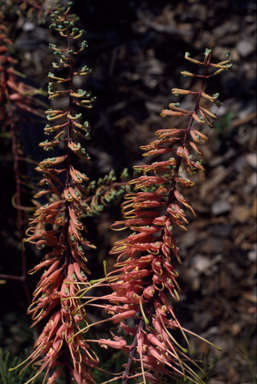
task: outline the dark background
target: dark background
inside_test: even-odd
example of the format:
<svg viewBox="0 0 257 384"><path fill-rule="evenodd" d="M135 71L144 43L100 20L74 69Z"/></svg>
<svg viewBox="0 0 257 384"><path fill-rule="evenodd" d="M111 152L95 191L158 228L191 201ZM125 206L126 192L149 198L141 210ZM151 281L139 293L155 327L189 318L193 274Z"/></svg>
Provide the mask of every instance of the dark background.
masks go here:
<svg viewBox="0 0 257 384"><path fill-rule="evenodd" d="M91 141L86 143L93 162L83 170L94 180L114 169L118 177L126 166L132 175L132 166L150 160L143 158L139 146L148 144L154 137L154 131L170 126L181 127L180 120L164 120L159 115L162 109L167 109L169 103L177 101L171 94L171 88L199 89L198 80L181 77L180 70L199 70L184 59L184 53L188 50L193 58L202 59L205 48L213 47L213 62L225 60L225 53L230 50L233 66L231 70L211 79L207 84L206 92L211 94L219 91L223 107L210 109L219 116L216 130L202 128L210 140L201 148L204 153L206 173L194 176L196 185L183 193L189 198L197 214L197 218L192 220L187 233L178 233L178 241L184 266L177 268L180 274L181 300L175 306L181 324L223 348L221 354L212 349L210 353L220 357L210 384L249 384L255 382L249 371L255 367L254 353L256 346L254 334L256 322L256 168L257 164L256 149L256 3L251 1L203 1L199 0L175 1L77 0L74 5L73 11L79 15L78 27L86 30L85 38L88 42L89 48L77 58L77 68L86 64L94 70L88 78L79 77L76 87L90 89L97 100L93 109L83 114L92 126ZM11 26L11 34L19 59L18 69L27 76L30 81L46 89L48 81L47 75L55 58L48 47L49 43L64 45L56 33L48 29L46 24L39 25L33 20L12 15L7 18ZM2 240L0 273L20 274L20 248L16 224L16 213L10 201L15 191L9 141L3 136L0 155L1 191L0 234ZM8 281L0 290L2 296L0 334L3 346L16 354L26 344L20 330L21 324L29 324L29 317L25 317L26 300L20 283ZM96 253L89 254L89 260L94 258L95 267L91 269L94 277L101 268L103 259L107 259L110 268L114 261L107 253L119 236L108 228L114 221L121 218L119 201L112 208L107 209L96 218L88 220L88 227L92 242L98 246ZM37 145L42 138L42 129L38 125L36 130L30 129L30 146L25 149L32 158L40 160L46 156ZM191 342L199 353L208 353L208 347L194 337ZM41 256L28 247L30 268L39 261ZM180 98L182 107L189 108L194 105L194 98ZM35 280L30 278L31 291L35 286ZM22 135L25 144L27 134L24 128Z"/></svg>

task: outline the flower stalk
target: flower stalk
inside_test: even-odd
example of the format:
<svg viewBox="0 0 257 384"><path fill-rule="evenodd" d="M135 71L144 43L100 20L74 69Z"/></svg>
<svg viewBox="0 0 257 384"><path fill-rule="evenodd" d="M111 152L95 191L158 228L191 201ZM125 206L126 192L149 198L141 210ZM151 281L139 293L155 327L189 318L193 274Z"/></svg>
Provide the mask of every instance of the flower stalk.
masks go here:
<svg viewBox="0 0 257 384"><path fill-rule="evenodd" d="M191 352L193 352L186 334L191 332L182 327L173 310L172 299L179 300L178 274L173 265L175 257L181 264L178 245L172 231L174 226L187 230L185 225L189 224L183 208L187 208L195 215L194 209L180 192L183 187L190 187L194 185L193 181L184 176L186 172L190 177L198 171L205 171L201 160L196 159L203 154L196 144L200 143L200 139L208 140L194 125L202 126L206 122L212 129L214 125L212 120L217 118L215 114L200 106L202 96L219 107L218 95L209 96L203 91L206 79L218 73L209 74L210 67L219 68L220 72L229 68L229 53L226 61L217 64L211 63L211 50L206 49L203 61L193 60L187 52L184 58L204 67L203 75L192 75L202 78L201 89L195 93L189 90L173 89L171 94L178 95L195 94L197 97L194 110L189 111L179 107L179 103L170 103L170 110L162 110L161 117L189 117L189 122L186 129L180 128L161 129L156 132L158 139L145 146L141 147L145 152L143 156L164 155L166 159L147 165L133 167L135 171L144 173L130 182L135 192L125 195L122 205L124 220L116 222L111 228L115 230L130 229L130 234L124 239L116 242L110 253L117 256L117 261L114 265L115 270L106 275L106 280L114 292L100 299L110 302L104 306L114 324L118 324L125 334L134 337L131 345L122 343L121 349L129 355L122 378L122 384L128 384L133 377L141 377L144 383L163 383L169 378L178 379L183 377L189 379L194 383L203 383L187 362L193 362L187 355L188 349L181 346L173 335L175 330L180 330ZM112 345L106 341L106 347ZM126 323L134 324L133 328ZM172 153L176 156L168 158ZM188 75L183 70L182 75ZM101 339L101 346L105 343Z"/></svg>
<svg viewBox="0 0 257 384"><path fill-rule="evenodd" d="M73 57L81 51L75 52L72 47L72 41L77 33L75 26L76 17L69 14L72 3L70 1L65 12L56 11L51 15L53 22L51 27L59 32L67 41L67 49L59 49L55 46L51 45L59 60L59 64L53 63L53 67L61 67L69 70L69 78L65 79L54 75L50 72L49 94L50 98L55 98L68 96L69 101L67 110L57 110L49 109L46 113L49 124L45 128L45 134L55 136L39 145L48 152L61 142L66 145L66 154L60 157L47 158L40 162L36 169L43 175L40 185L47 187L36 194L34 198L43 197L47 198L47 203L36 210L27 233L28 237L25 242L34 243L38 249L48 249L43 261L32 269L30 273L34 273L41 269L46 268L41 277L34 292L32 303L28 309L28 313L32 315L33 326L37 324L43 319L49 317L48 321L35 343L34 351L27 360L27 365L36 364L40 366L35 376L25 384L32 382L44 369L46 373L44 381L48 378L47 384L51 384L64 372L66 384L74 380L78 383L85 382L95 384L90 368L98 366L98 358L87 343L78 332L82 321L88 325L87 314L77 294L81 282L87 287L87 275L91 273L86 266L85 247L97 248L83 236L87 230L82 220L90 209L86 201L89 189L87 185L88 177L83 173L75 169L72 165L72 159L73 153L88 162L90 158L76 137L88 137L90 128L87 122L80 124L79 120L82 114L74 114L74 106L84 106L84 101L87 108L91 108L95 98L91 97L89 92L74 89L74 78ZM67 84L67 90L60 92L58 88L59 84ZM77 93L82 97L77 101ZM90 72L84 71L83 76ZM76 135L79 129L81 135ZM82 49L86 44L82 42Z"/></svg>

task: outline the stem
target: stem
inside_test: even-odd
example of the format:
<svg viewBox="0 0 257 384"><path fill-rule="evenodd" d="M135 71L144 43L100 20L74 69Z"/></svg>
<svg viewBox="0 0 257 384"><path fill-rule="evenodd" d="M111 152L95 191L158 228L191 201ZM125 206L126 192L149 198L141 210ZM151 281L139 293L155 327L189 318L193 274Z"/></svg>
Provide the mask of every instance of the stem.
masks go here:
<svg viewBox="0 0 257 384"><path fill-rule="evenodd" d="M187 127L186 131L184 135L182 146L185 147L189 136L190 131L192 127L192 124L194 120L193 116L194 112L196 114L199 108L200 98L201 100L203 90L208 70L210 63L211 55L210 53L208 60L203 77L201 88L199 92L195 107ZM175 190L176 190L176 178L178 175L182 160L182 157L179 156L173 178L167 202L167 207L170 205L173 199ZM166 216L168 217L169 214L166 210Z"/></svg>
<svg viewBox="0 0 257 384"><path fill-rule="evenodd" d="M68 241L68 230L70 221L69 208L70 204L67 200L66 202L65 215L65 220L64 218L65 224L64 233L65 241L67 248L66 252L65 253L65 258L64 267L66 267L66 269L65 273L67 272L67 268L70 263L71 256ZM71 55L69 65L70 69L69 90L69 114L72 115L72 110L73 100L71 94L73 90L73 60ZM67 149L66 172L66 178L65 187L63 188L67 188L70 186L71 178L70 172L71 162L71 150L67 145ZM68 143L72 141L71 135L72 131L72 121L70 118L68 121L68 127L67 134L68 132L67 143ZM67 32L68 44L68 50L71 50L71 40L69 32Z"/></svg>
<svg viewBox="0 0 257 384"><path fill-rule="evenodd" d="M65 384L70 384L71 382L71 370L68 364L67 363L69 360L70 356L69 349L67 345L68 344L65 344L64 355L64 360L66 363L64 365L65 380Z"/></svg>
<svg viewBox="0 0 257 384"><path fill-rule="evenodd" d="M6 92L7 104L9 112L8 113L10 121L11 134L12 138L12 150L14 161L13 170L14 168L16 190L17 200L17 208L16 206L17 214L17 222L19 234L20 242L22 246L21 252L22 266L21 265L22 270L22 274L19 278L18 276L3 275L1 276L6 276L5 278L9 279L23 282L23 285L28 305L30 305L31 301L31 296L27 280L27 270L26 253L22 243L24 235L24 230L23 232L24 225L22 217L22 210L20 209L21 205L21 190L20 183L19 162L18 149L16 132L16 128L13 111L13 106L11 102L9 97L10 93L8 85L6 86ZM7 72L5 70L5 80L7 85L8 76Z"/></svg>
<svg viewBox="0 0 257 384"><path fill-rule="evenodd" d="M65 217L64 222L65 222L64 233L65 242L66 246L65 259L63 267L64 269L64 277L68 276L67 275L68 267L71 262L71 253L68 241L68 231L70 223L70 217L69 210L70 202L66 201L65 213ZM69 361L70 357L69 349L67 345L65 345L64 354L64 360L66 363L64 367L65 379L65 384L71 384L71 374L70 369L67 363ZM69 91L69 114L72 115L72 111L73 99L71 95L73 88L73 59L70 55L69 69L70 67ZM70 171L71 163L71 149L67 146L67 150L66 171L66 177L65 188L70 187L71 179ZM67 139L67 143L70 143L72 140L71 136L72 132L72 121L70 118L68 121L68 128L67 132L68 134ZM68 50L71 50L71 40L69 31L67 29Z"/></svg>
<svg viewBox="0 0 257 384"><path fill-rule="evenodd" d="M31 302L31 295L28 287L27 278L27 269L26 254L25 250L23 246L23 242L24 233L23 228L22 211L18 207L17 212L17 221L20 239L22 247L21 251L22 261L22 277L21 281L23 282L24 289L28 304L32 303ZM21 190L20 186L19 167L19 162L17 157L18 153L17 148L17 141L13 116L11 116L11 124L12 140L13 144L12 146L14 158L14 166L15 178L17 197L17 205L21 207ZM11 107L10 110L11 112Z"/></svg>
<svg viewBox="0 0 257 384"><path fill-rule="evenodd" d="M141 319L139 323L138 328L134 337L133 343L132 344L132 348L129 354L128 362L126 367L125 372L123 376L124 377L122 383L123 384L128 384L131 371L134 360L137 350L137 336L140 331L144 329L145 323L144 319ZM146 305L144 311L145 309L145 313L148 313L150 307L152 302L152 300L149 300Z"/></svg>
<svg viewBox="0 0 257 384"><path fill-rule="evenodd" d="M24 277L22 276L18 276L6 274L0 274L0 279L8 280L12 280L24 282Z"/></svg>
<svg viewBox="0 0 257 384"><path fill-rule="evenodd" d="M132 348L129 354L128 362L126 368L124 375L124 380L123 378L122 384L128 384L130 375L136 352L137 346L137 336L141 329L144 329L145 322L142 318L139 323L138 328L136 333L132 344Z"/></svg>

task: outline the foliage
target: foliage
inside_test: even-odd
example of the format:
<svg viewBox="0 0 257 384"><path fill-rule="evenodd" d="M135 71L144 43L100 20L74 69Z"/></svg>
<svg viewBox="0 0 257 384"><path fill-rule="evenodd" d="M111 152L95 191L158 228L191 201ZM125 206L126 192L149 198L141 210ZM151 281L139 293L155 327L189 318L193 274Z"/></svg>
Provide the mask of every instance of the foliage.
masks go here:
<svg viewBox="0 0 257 384"><path fill-rule="evenodd" d="M14 366L19 365L22 361L22 359L14 356L10 353L6 353L1 347L0 350L0 384L23 384L34 376L36 370L31 367L20 374L19 375L19 371L10 371L9 369ZM40 383L40 379L42 379L42 376L38 378Z"/></svg>

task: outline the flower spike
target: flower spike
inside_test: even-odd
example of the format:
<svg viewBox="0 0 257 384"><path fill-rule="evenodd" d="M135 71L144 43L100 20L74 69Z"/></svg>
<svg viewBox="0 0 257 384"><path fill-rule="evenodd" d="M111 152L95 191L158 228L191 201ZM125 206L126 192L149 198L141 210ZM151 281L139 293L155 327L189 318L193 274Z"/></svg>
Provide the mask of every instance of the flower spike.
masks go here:
<svg viewBox="0 0 257 384"><path fill-rule="evenodd" d="M73 167L71 163L71 153L75 154L87 161L89 157L79 141L75 141L77 137L81 137L81 131L89 131L89 124L80 124L81 113L75 114L73 110L73 104L92 106L94 99L89 92L74 89L73 79L76 75L73 70L73 56L78 53L71 49L74 38L73 28L76 18L68 14L71 2L66 11L55 11L52 16L54 22L62 23L65 27L55 28L67 41L68 49L58 49L55 45L51 46L59 58L59 64L53 63L54 68L67 68L70 74L68 79L64 79L50 72L48 76L52 79L49 85L49 99L56 98L65 95L69 97L68 110L50 109L46 110L46 116L49 122L44 129L46 135L54 134L54 138L43 141L40 145L45 151L50 151L62 141L66 146L66 154L60 157L47 158L39 163L36 169L44 175L39 185L47 185L46 190L36 193L35 198L43 196L48 197L48 202L43 206L39 206L30 222L31 226L28 231L28 238L24 241L34 243L40 249L51 246L51 251L46 254L42 262L34 267L30 272L30 275L42 268L46 268L37 285L32 303L28 308L28 312L34 321L33 326L44 318L49 317L48 321L35 343L34 351L27 360L29 365L36 362L41 366L36 374L29 382L33 381L45 368L47 377L49 370L55 370L48 379L48 384L53 383L60 376L66 363L69 367L72 375L77 383L84 382L95 384L90 368L98 367L98 357L92 353L89 344L79 333L82 321L87 324L87 314L80 297L80 284L83 283L86 287L90 286L86 278L90 272L86 265L85 247L97 248L85 238L86 228L82 221L83 217L90 208L86 202L89 197L88 177ZM68 86L66 90L58 88L61 83ZM64 184L60 178L64 172L66 174ZM66 360L64 364L62 354L66 355ZM82 42L82 49L86 48L86 44ZM75 135L79 131L80 135Z"/></svg>
<svg viewBox="0 0 257 384"><path fill-rule="evenodd" d="M188 230L185 226L189 224L182 206L187 208L195 215L193 208L180 191L184 187L192 187L195 183L184 176L185 171L191 176L199 170L204 172L204 167L197 157L203 155L195 143L199 144L201 138L205 142L208 138L199 130L206 122L212 127L211 119L216 119L216 115L199 105L202 97L218 105L218 94L209 97L203 90L209 69L216 66L211 61L211 50L206 49L203 62L190 58L190 54L186 52L186 59L203 67L202 84L198 92L174 88L172 95L196 95L196 104L193 111L188 111L179 107L179 103L170 103L170 110L162 110L161 117L189 117L187 129L172 128L155 131L158 139L141 148L147 156L159 155L173 152L174 156L167 160L157 161L149 165L135 166L137 173L144 173L129 182L136 192L125 195L122 205L124 220L111 225L114 230L130 229L130 233L126 238L115 243L110 253L117 255L115 280L111 280L114 272L110 272L99 285L105 286L108 281L114 291L102 298L110 303L103 306L115 325L119 323L125 334L134 336L133 344L125 346L130 348L128 359L122 379L122 384L128 384L131 377L141 377L142 383L151 382L162 382L151 378L158 377L179 379L183 377L199 384L204 383L186 363L188 350L179 344L175 338L174 331L179 330L183 336L192 354L194 353L187 338L188 331L181 326L173 310L172 299L179 300L178 274L173 267L176 260L181 263L178 247L173 233L173 226ZM133 334L125 321L136 319ZM193 142L189 140L191 134Z"/></svg>

